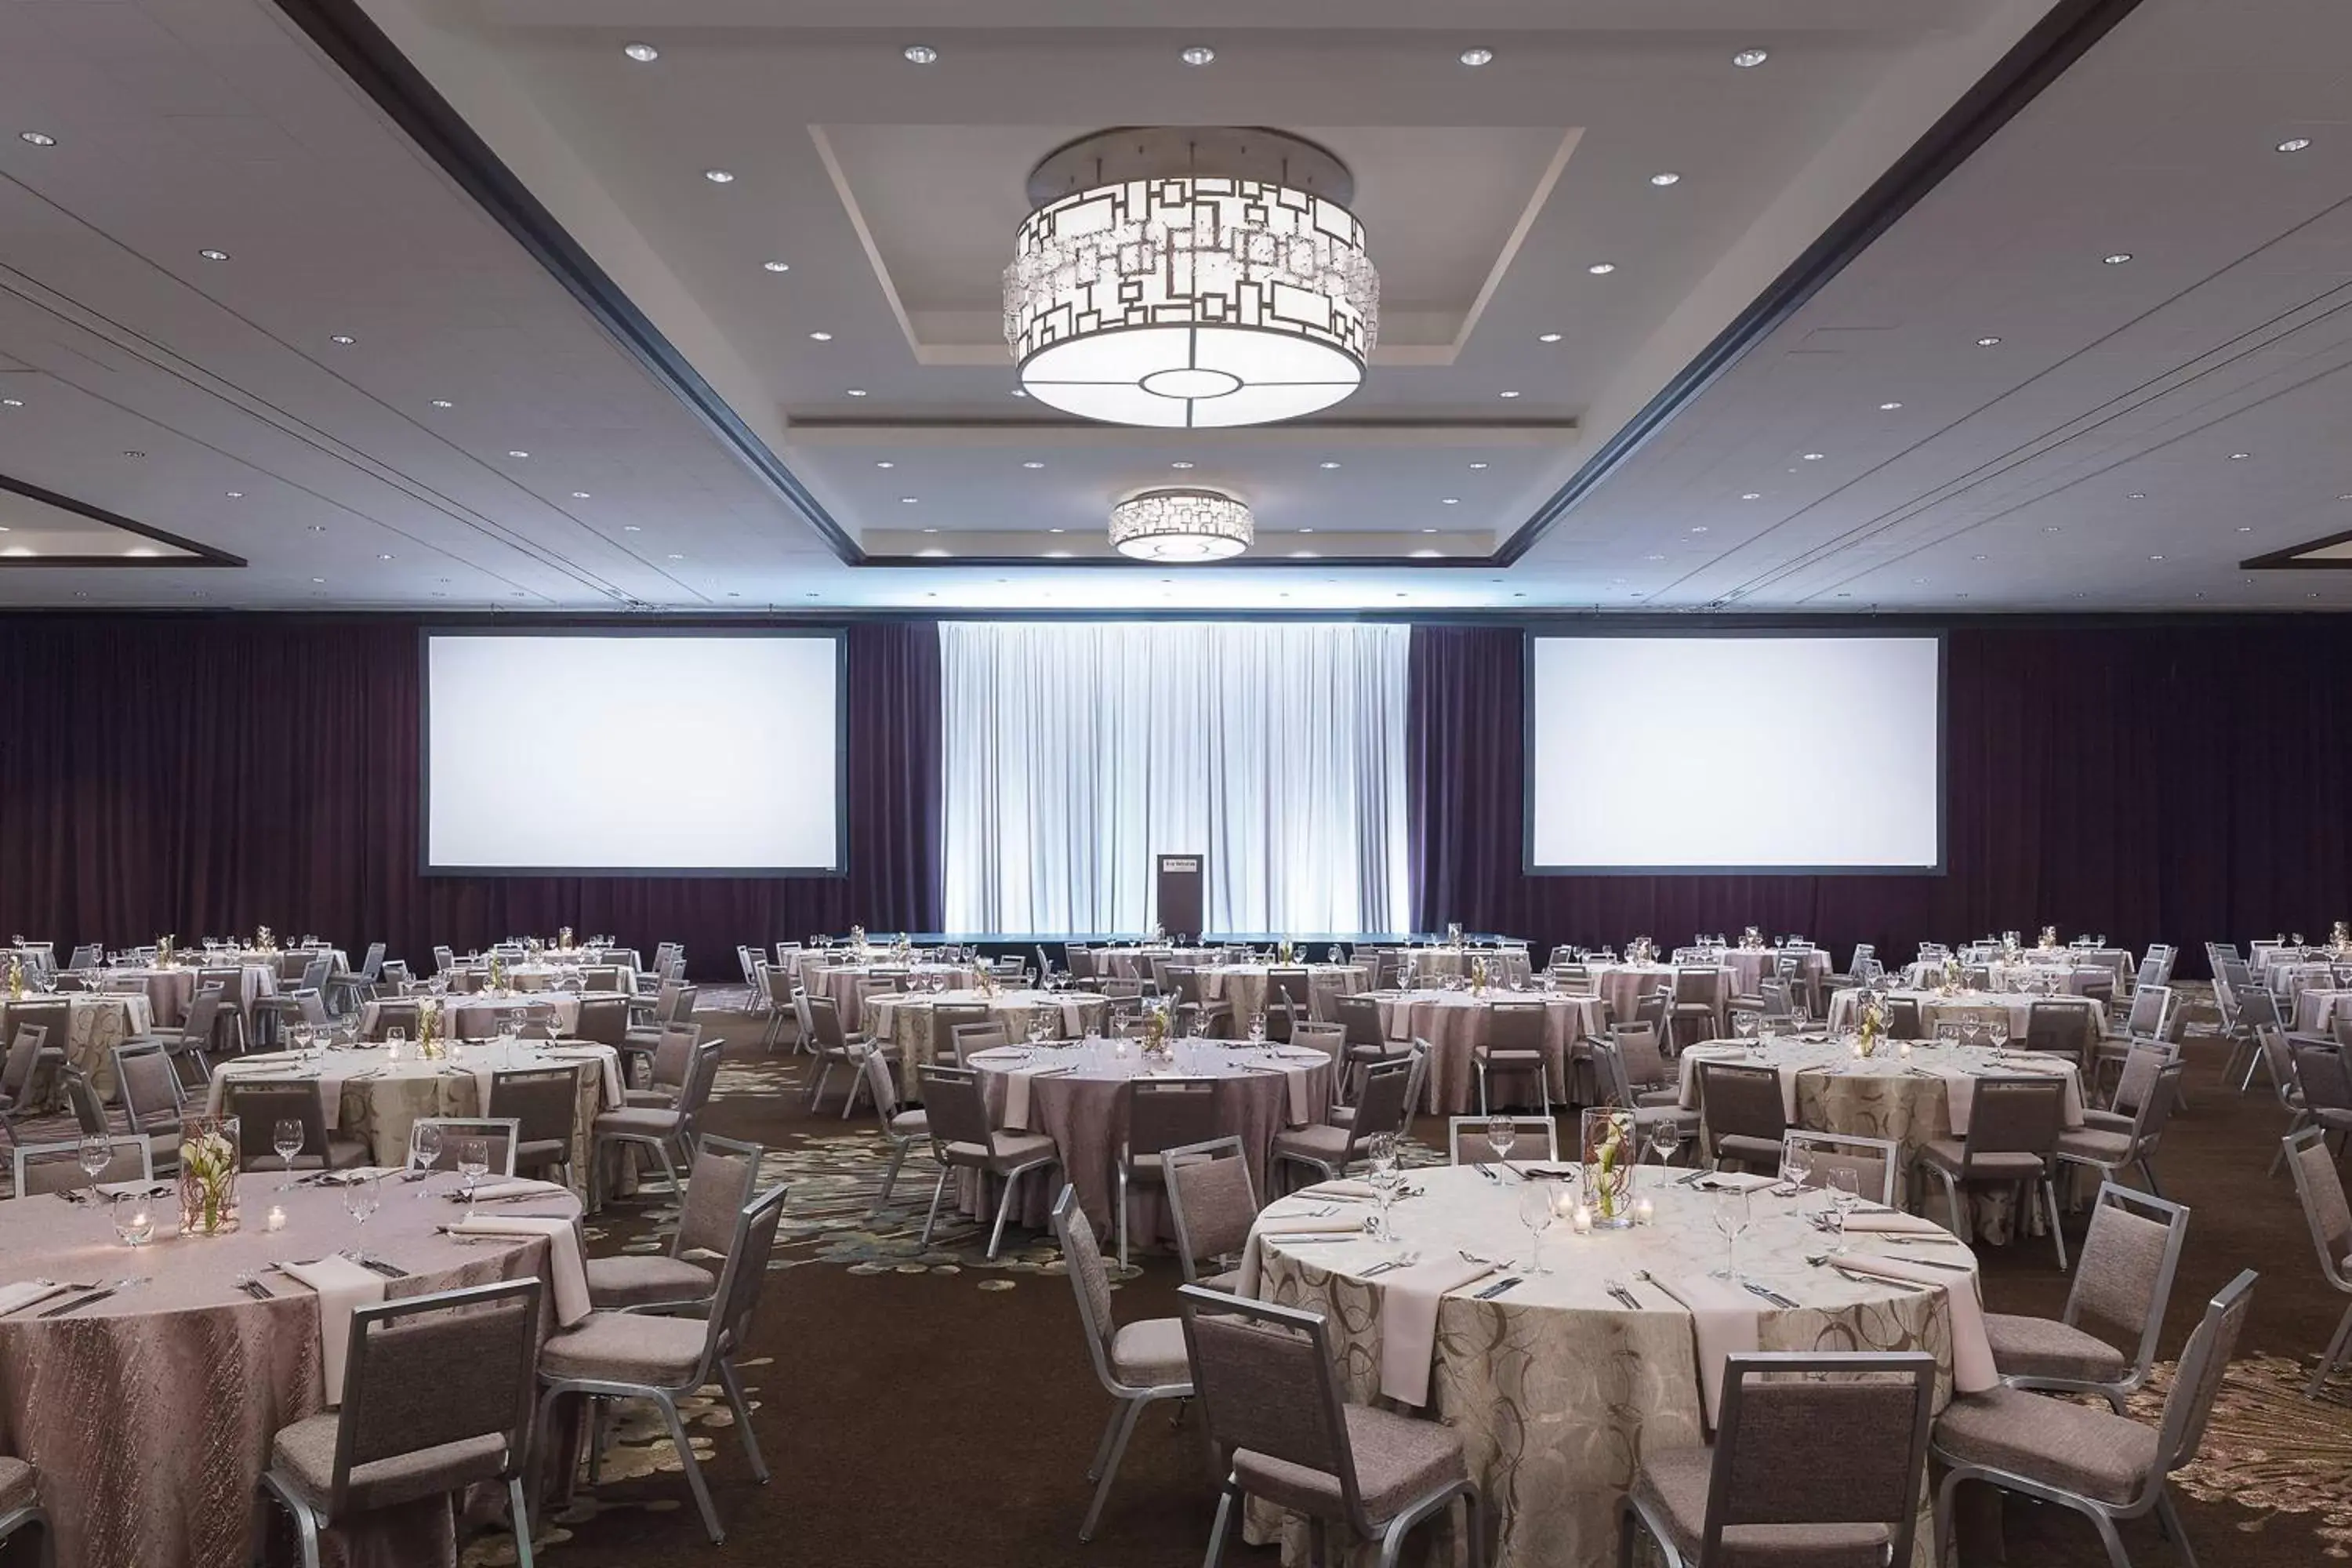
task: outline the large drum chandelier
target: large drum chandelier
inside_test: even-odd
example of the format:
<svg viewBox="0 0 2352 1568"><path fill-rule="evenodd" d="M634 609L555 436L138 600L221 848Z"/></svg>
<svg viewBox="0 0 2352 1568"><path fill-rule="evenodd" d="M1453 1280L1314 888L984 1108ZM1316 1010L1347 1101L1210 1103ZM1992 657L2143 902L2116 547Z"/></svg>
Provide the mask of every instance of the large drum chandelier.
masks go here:
<svg viewBox="0 0 2352 1568"><path fill-rule="evenodd" d="M1016 234L1016 258L1004 273L1004 329L1025 392L1056 409L1112 424L1214 428L1268 423L1308 415L1345 400L1360 384L1377 333L1379 279L1352 212L1352 176L1342 163L1316 144L1275 131L1163 127L1106 132L1062 148L1039 164L1028 183L1034 211Z"/></svg>
<svg viewBox="0 0 2352 1568"><path fill-rule="evenodd" d="M1109 514L1109 542L1121 554L1145 561L1179 563L1222 560L1243 552L1254 540L1254 519L1247 504L1219 491L1193 489L1160 489L1141 493L1117 503Z"/></svg>

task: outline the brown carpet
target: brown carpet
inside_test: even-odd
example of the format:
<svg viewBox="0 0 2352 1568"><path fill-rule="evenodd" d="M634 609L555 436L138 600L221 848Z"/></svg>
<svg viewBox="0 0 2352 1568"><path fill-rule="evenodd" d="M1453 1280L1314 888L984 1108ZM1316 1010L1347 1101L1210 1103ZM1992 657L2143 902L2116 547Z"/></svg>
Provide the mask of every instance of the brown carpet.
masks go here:
<svg viewBox="0 0 2352 1568"><path fill-rule="evenodd" d="M1051 1241L1022 1234L998 1267L980 1263L983 1235L959 1224L918 1262L913 1246L934 1168L918 1153L882 1222L866 1221L881 1163L872 1114L839 1121L839 1074L821 1115L807 1114L801 1058L757 1051L758 1023L730 1014L705 1014L734 1041L709 1130L771 1145L772 1174L793 1184L793 1220L752 1348L756 1430L776 1479L754 1484L721 1405L703 1413L696 1436L730 1535L715 1552L701 1536L667 1443L643 1424L625 1423L605 1482L570 1516L547 1521L543 1561L557 1568L736 1562L1025 1568L1177 1568L1201 1562L1213 1502L1194 1433L1155 1413L1139 1429L1097 1542L1082 1547L1075 1535L1090 1491L1083 1474L1109 1407L1085 1359L1067 1279L1052 1269ZM2321 1281L2290 1180L2263 1174L2284 1116L2263 1088L2242 1097L2221 1083L2219 1043L2191 1038L2190 1109L2172 1125L2158 1164L2166 1193L2197 1211L2162 1354L2173 1357L2209 1296L2243 1266L2263 1270L2251 1325L2199 1462L2177 1479L2192 1542L2205 1563L2264 1568L2352 1557L2352 1374L2341 1374L2321 1403L2304 1401L2300 1385L2346 1303ZM2007 1514L2008 1562L2057 1568L2105 1563L2093 1530L2064 1511L2011 1502ZM2043 1237L1988 1256L1986 1289L1994 1310L2055 1314L2068 1288ZM616 1209L592 1240L597 1250L650 1247L676 1209L652 1202ZM1173 1263L1150 1258L1117 1295L1121 1320L1172 1313ZM2126 1531L2136 1563L2178 1562L2150 1522ZM512 1562L510 1542L492 1536L474 1543L469 1563ZM1234 1551L1230 1563L1272 1563L1272 1551Z"/></svg>

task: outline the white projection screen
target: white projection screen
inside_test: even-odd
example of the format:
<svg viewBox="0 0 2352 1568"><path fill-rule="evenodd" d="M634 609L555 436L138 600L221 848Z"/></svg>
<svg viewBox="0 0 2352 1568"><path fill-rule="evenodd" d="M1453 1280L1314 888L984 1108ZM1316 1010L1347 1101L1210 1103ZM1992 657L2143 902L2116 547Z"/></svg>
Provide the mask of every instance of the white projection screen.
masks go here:
<svg viewBox="0 0 2352 1568"><path fill-rule="evenodd" d="M426 630L423 635L424 869L429 874L704 875L835 874L844 868L843 639L838 631L710 634L657 631L503 634Z"/></svg>
<svg viewBox="0 0 2352 1568"><path fill-rule="evenodd" d="M1529 636L1527 658L1526 869L1538 873L1646 874L1941 872L1943 866L1943 637L1936 634L1872 636L1732 634L1711 636Z"/></svg>

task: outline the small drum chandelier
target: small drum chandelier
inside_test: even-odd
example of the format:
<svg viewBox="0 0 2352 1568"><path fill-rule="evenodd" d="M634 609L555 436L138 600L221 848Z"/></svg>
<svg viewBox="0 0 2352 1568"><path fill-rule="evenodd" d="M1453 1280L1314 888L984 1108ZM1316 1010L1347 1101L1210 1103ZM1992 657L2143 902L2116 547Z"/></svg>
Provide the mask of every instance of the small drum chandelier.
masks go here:
<svg viewBox="0 0 2352 1568"><path fill-rule="evenodd" d="M1162 489L1144 492L1117 503L1109 515L1109 542L1119 553L1142 561L1172 563L1197 563L1228 559L1246 550L1254 540L1254 519L1247 504L1219 491L1192 489Z"/></svg>

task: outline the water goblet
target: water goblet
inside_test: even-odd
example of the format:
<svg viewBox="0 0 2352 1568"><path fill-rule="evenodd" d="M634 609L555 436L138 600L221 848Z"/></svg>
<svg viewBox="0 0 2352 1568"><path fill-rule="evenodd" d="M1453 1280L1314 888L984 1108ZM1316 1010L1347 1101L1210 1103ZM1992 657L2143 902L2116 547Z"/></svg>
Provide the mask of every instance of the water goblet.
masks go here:
<svg viewBox="0 0 2352 1568"><path fill-rule="evenodd" d="M1743 1009L1733 1012L1732 1022L1735 1035L1750 1052L1758 1049L1758 1035L1761 1021L1760 1014L1753 1010Z"/></svg>
<svg viewBox="0 0 2352 1568"><path fill-rule="evenodd" d="M1541 1246L1543 1235L1557 1219L1549 1183L1529 1182L1522 1184L1517 1202L1518 1219L1530 1234L1530 1252L1526 1272L1540 1276L1553 1271L1542 1262Z"/></svg>
<svg viewBox="0 0 2352 1568"><path fill-rule="evenodd" d="M272 1130L272 1148L280 1159L285 1174L277 1190L283 1191L290 1187L293 1159L301 1152L306 1141L304 1125L299 1118L280 1118L274 1121Z"/></svg>
<svg viewBox="0 0 2352 1568"><path fill-rule="evenodd" d="M1791 1135L1784 1141L1780 1169L1780 1180L1788 1195L1799 1195L1810 1184L1812 1173L1812 1149L1810 1144Z"/></svg>
<svg viewBox="0 0 2352 1568"><path fill-rule="evenodd" d="M1738 1241L1749 1226L1751 1220L1749 1197L1746 1189L1726 1189L1714 1193L1713 1217L1715 1226L1727 1241L1727 1261L1723 1269L1711 1271L1711 1277L1738 1284L1741 1278L1737 1266Z"/></svg>
<svg viewBox="0 0 2352 1568"><path fill-rule="evenodd" d="M412 1124L408 1163L410 1168L406 1180L423 1184L436 1166L442 1153L444 1136L441 1127L427 1121L420 1121ZM425 1194L421 1184L415 1197L422 1198Z"/></svg>
<svg viewBox="0 0 2352 1568"><path fill-rule="evenodd" d="M1650 1142L1650 1149L1655 1153L1662 1167L1671 1166L1677 1155L1683 1138L1683 1129L1675 1120L1664 1119L1657 1122Z"/></svg>
<svg viewBox="0 0 2352 1568"><path fill-rule="evenodd" d="M1485 1130L1485 1136L1497 1162L1508 1165L1507 1157L1517 1140L1517 1127L1512 1118L1505 1114L1490 1117Z"/></svg>
<svg viewBox="0 0 2352 1568"><path fill-rule="evenodd" d="M363 1224L380 1208L382 1197L380 1178L373 1173L350 1177L343 1184L344 1203L347 1212L356 1224Z"/></svg>
<svg viewBox="0 0 2352 1568"><path fill-rule="evenodd" d="M1830 1249L1834 1254L1842 1254L1849 1249L1846 1227L1851 1212L1860 1202L1858 1170L1850 1166L1838 1166L1825 1173L1831 1196L1829 1224L1837 1243Z"/></svg>
<svg viewBox="0 0 2352 1568"><path fill-rule="evenodd" d="M112 1214L113 1223L119 1237L126 1246L136 1247L144 1245L152 1238L156 1226L154 1202L143 1192L119 1193L114 1199Z"/></svg>
<svg viewBox="0 0 2352 1568"><path fill-rule="evenodd" d="M111 1143L104 1134L81 1137L78 1148L78 1163L89 1180L90 1194L93 1199L98 1196L97 1179L111 1161L113 1153Z"/></svg>
<svg viewBox="0 0 2352 1568"><path fill-rule="evenodd" d="M458 1141L457 1146L457 1163L461 1178L465 1201L467 1206L467 1219L474 1218L475 1194L478 1184L488 1169L488 1146L487 1139L467 1138Z"/></svg>

